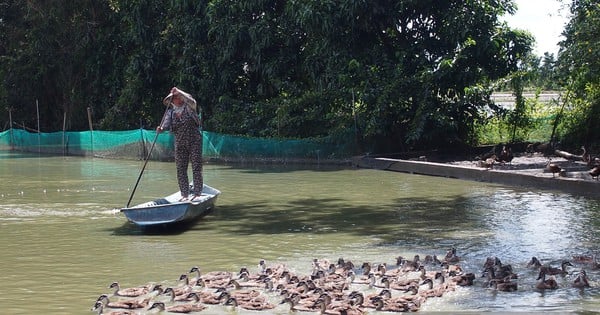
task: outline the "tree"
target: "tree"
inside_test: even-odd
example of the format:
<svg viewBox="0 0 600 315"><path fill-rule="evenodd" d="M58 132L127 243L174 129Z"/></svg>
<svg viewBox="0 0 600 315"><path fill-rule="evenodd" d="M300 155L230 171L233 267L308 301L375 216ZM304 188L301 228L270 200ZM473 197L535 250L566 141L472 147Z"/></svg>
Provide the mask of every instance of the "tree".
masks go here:
<svg viewBox="0 0 600 315"><path fill-rule="evenodd" d="M1 26L9 46L1 52L8 65L0 68L3 78L0 94L3 107L16 100L30 111L18 112L19 118L28 118L34 99L42 99L48 113L44 115L46 130L60 130L62 113L68 113L72 129L87 128L86 107L92 107L98 128L109 130L156 126L164 109L160 101L171 86L177 85L196 96L203 113L206 128L222 133L277 137L318 137L356 143L359 151L392 151L422 148L440 148L473 143L475 124L495 109L490 99L491 83L516 71L531 47L530 37L499 23L498 16L515 11L511 0L389 1L296 0L200 1L116 0L75 3L71 0L43 1L4 1ZM29 95L18 95L13 86L18 86Z"/></svg>
<svg viewBox="0 0 600 315"><path fill-rule="evenodd" d="M600 6L597 1L587 0L579 0L571 2L571 19L567 25L564 34L565 40L560 43L561 48L559 52L559 70L562 77L566 78L568 91L571 96L568 100L568 108L562 130L564 142L575 146L582 145L600 144L600 132L596 126L597 117L600 117L600 72L600 39L597 35L600 31Z"/></svg>
<svg viewBox="0 0 600 315"><path fill-rule="evenodd" d="M559 75L557 71L557 62L555 58L554 54L549 53L545 52L542 58L541 63L539 67L537 77L538 77L536 85L537 86L545 90L556 90L560 88L561 84Z"/></svg>
<svg viewBox="0 0 600 315"><path fill-rule="evenodd" d="M210 10L211 30L224 52L218 61L228 89L221 113L245 112L271 116L277 122L277 135L323 136L352 131L360 132L365 142L376 143L372 150L392 150L419 146L448 145L472 141L474 125L490 102L488 95L479 88L518 69L519 60L531 49L531 38L500 24L497 17L514 9L511 1L404 1L400 2L378 1L331 1L283 1L267 7L262 1L247 1L233 4L228 1L214 1ZM242 117L223 114L222 121L233 118L240 122L232 126L223 122L221 129L242 126L250 130L261 130L252 127L254 122L263 124L264 120L247 121ZM252 36L254 27L260 29L260 40ZM237 91L251 92L247 96Z"/></svg>
<svg viewBox="0 0 600 315"><path fill-rule="evenodd" d="M1 18L7 45L2 53L3 65L3 86L6 90L2 104L14 108L14 118L30 127L36 126L36 103L39 103L42 131L51 131L63 129L63 116L67 117L66 127L70 129L87 129L87 106L94 106L96 101L107 98L108 92L103 98L97 97L98 78L107 78L104 74L110 67L105 66L108 61L115 61L108 54L111 50L102 45L109 41L106 37L110 32L110 9L102 2L83 2L64 0L46 2L22 1L4 1Z"/></svg>

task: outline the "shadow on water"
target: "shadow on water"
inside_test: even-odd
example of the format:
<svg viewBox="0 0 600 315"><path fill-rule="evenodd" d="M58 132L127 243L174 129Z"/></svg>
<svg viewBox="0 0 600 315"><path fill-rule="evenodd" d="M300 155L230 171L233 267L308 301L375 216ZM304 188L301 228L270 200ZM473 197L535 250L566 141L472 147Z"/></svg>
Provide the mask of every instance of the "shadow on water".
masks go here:
<svg viewBox="0 0 600 315"><path fill-rule="evenodd" d="M307 164L292 164L288 165L284 164L271 164L249 163L240 163L230 164L214 163L213 167L223 170L234 170L243 174L278 174L307 171L314 172L336 172L345 169L356 169L349 164L341 162L338 164L313 164L315 163Z"/></svg>
<svg viewBox="0 0 600 315"><path fill-rule="evenodd" d="M459 197L443 201L414 198L398 199L394 204L373 206L345 204L343 200L331 198L312 199L308 198L296 200L284 205L277 209L260 202L222 206L218 207L218 215L221 220L231 222L231 224L224 223L231 233L242 234L272 234L309 231L313 233L336 233L341 232L362 236L377 235L382 239L382 243L392 243L406 237L417 238L435 233L442 237L446 234L467 229L471 226L480 224L475 222L466 207L460 206L466 203L467 199ZM406 235L408 230L411 235Z"/></svg>
<svg viewBox="0 0 600 315"><path fill-rule="evenodd" d="M339 198L297 198L274 207L268 200L219 205L209 215L196 221L174 225L143 228L128 222L110 231L115 235L124 236L163 235L176 235L196 230L215 230L237 236L242 235L253 236L262 234L268 236L279 234L300 233L333 234L346 234L367 238L376 236L379 246L391 246L400 243L426 247L431 245L431 241L435 240L447 248L466 242L474 237L480 237L482 233L468 233L475 227L480 227L484 224L478 214L473 212L473 205L469 205L469 199L461 196L441 200L433 198L399 198L388 204L369 205L352 203Z"/></svg>
<svg viewBox="0 0 600 315"><path fill-rule="evenodd" d="M42 158L61 157L65 155L59 154L47 153L39 152L41 153L33 152L28 152L8 151L0 150L0 159L21 159Z"/></svg>
<svg viewBox="0 0 600 315"><path fill-rule="evenodd" d="M207 222L202 217L195 220L162 225L142 227L134 224L130 222L126 222L122 225L114 229L107 229L108 232L112 232L113 235L122 236L135 236L158 235L179 235L191 230L203 229L200 227ZM209 215L214 211L210 211L205 215Z"/></svg>
<svg viewBox="0 0 600 315"><path fill-rule="evenodd" d="M543 257L546 262L555 263L575 255L588 254L600 249L595 241L599 238L600 211L594 211L595 203L564 202L560 196L533 193L518 195L500 192L496 195L475 197L455 196L441 199L416 197L396 198L391 203L372 206L363 204L359 205L335 198L305 198L293 200L275 207L266 200L250 203L219 206L206 228L218 228L220 232L235 235L266 235L298 233L332 235L349 235L376 241L373 246L399 246L422 250L457 248L464 254L482 263L487 256L499 256L511 261L525 262L533 256Z"/></svg>

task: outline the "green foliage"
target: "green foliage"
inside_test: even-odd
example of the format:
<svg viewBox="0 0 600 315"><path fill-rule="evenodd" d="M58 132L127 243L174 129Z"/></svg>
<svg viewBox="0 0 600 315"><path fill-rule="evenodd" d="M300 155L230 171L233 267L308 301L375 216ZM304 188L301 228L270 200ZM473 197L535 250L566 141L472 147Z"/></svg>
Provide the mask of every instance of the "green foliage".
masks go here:
<svg viewBox="0 0 600 315"><path fill-rule="evenodd" d="M541 65L538 70L536 81L536 86L541 88L544 90L558 90L564 85L563 78L559 75L557 67L557 62L555 59L554 54L550 54L546 52L543 57L541 61Z"/></svg>
<svg viewBox="0 0 600 315"><path fill-rule="evenodd" d="M600 133L597 129L597 120L600 115L600 85L591 83L588 83L585 89L586 93L585 98L575 98L570 102L567 110L565 111L560 131L561 136L564 143L572 147L576 147L579 145L596 146L600 145Z"/></svg>
<svg viewBox="0 0 600 315"><path fill-rule="evenodd" d="M572 18L564 31L565 39L561 44L561 51L558 62L561 76L566 79L568 90L571 96L560 127L560 134L564 143L571 146L587 145L589 149L592 145L598 146L600 142L600 133L597 127L596 121L600 113L600 99L598 91L600 84L600 41L598 35L600 31L600 5L597 1L585 0L571 2L571 10Z"/></svg>
<svg viewBox="0 0 600 315"><path fill-rule="evenodd" d="M96 128L111 130L156 126L165 110L160 99L175 85L193 94L202 109L205 129L223 133L257 136L298 138L331 137L352 143L356 150L384 152L422 148L439 148L476 143L477 127L498 109L490 100L490 84L523 69L522 65L531 50L532 40L530 34L508 28L497 20L500 15L515 11L511 0L387 1L296 0L202 1L177 0L165 1L150 0L90 2L58 1L45 2L2 2L6 9L0 12L0 24L7 47L0 50L2 82L0 101L2 107L15 106L15 118L30 126L35 123L30 114L37 98L45 108L41 116L45 130L61 130L63 113L67 114L68 128L87 129L87 108L91 107ZM510 119L514 130L527 127L526 109L519 110Z"/></svg>
<svg viewBox="0 0 600 315"><path fill-rule="evenodd" d="M499 110L496 115L490 115L489 119L482 121L477 124L476 131L474 138L478 139L476 145L485 145L503 143L528 142L548 142L551 136L553 123L559 111L559 106L554 102L542 102L539 98L539 92L532 98L522 98L524 103L522 107L521 112L517 114L515 110ZM515 116L522 120L522 124L515 128Z"/></svg>

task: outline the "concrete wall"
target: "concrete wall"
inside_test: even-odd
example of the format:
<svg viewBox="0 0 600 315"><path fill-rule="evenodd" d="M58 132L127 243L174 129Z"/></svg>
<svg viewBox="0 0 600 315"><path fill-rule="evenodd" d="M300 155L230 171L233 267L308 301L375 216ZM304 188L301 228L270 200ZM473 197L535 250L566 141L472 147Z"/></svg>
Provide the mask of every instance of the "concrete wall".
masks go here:
<svg viewBox="0 0 600 315"><path fill-rule="evenodd" d="M376 169L416 174L451 178L501 184L511 186L516 186L535 189L559 191L596 198L600 198L600 181L579 178L559 177L560 176L553 177L551 173L546 173L543 169L522 171L489 169L477 167L467 167L440 163L382 158L357 157L353 159L353 163L356 167Z"/></svg>

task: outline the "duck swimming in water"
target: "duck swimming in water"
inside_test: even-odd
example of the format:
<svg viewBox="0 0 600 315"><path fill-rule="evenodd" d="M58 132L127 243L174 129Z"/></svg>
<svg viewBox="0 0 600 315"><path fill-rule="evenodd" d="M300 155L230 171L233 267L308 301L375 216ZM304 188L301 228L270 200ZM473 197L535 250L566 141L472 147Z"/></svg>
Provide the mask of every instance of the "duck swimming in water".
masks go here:
<svg viewBox="0 0 600 315"><path fill-rule="evenodd" d="M241 283L234 279L231 279L227 284L225 287L233 287L234 289L249 288L258 288L263 287L265 286L265 282L264 280L258 281L245 281Z"/></svg>
<svg viewBox="0 0 600 315"><path fill-rule="evenodd" d="M425 265L426 264L437 264L437 265L441 264L441 261L439 261L436 255L426 255L423 261Z"/></svg>
<svg viewBox="0 0 600 315"><path fill-rule="evenodd" d="M261 293L261 291L257 290L237 290L229 291L224 288L220 288L222 289L217 289L216 293L221 293L220 300L227 300L231 297L235 298L238 301L244 301L257 300L264 301L265 297Z"/></svg>
<svg viewBox="0 0 600 315"><path fill-rule="evenodd" d="M347 274L348 271L350 271L354 270L355 267L352 261L348 260L344 260L344 259L340 257L338 260L336 267L336 271L339 271L337 270L341 269L339 272L342 274Z"/></svg>
<svg viewBox="0 0 600 315"><path fill-rule="evenodd" d="M595 262L596 258L595 255L573 255L572 257L572 261L576 263L589 264Z"/></svg>
<svg viewBox="0 0 600 315"><path fill-rule="evenodd" d="M195 283L199 279L203 279L207 282L226 282L232 279L233 275L231 272L223 271L212 271L202 274L200 268L197 266L195 266L190 269L189 273L196 273L196 277L189 280L190 283Z"/></svg>
<svg viewBox="0 0 600 315"><path fill-rule="evenodd" d="M432 256L427 257L422 265L418 254L410 261L398 259L401 263L398 268L391 264L366 262L360 271L367 270L371 285L368 289L368 283L362 286L352 282L356 269L340 267L346 265L346 261L340 260L337 265L330 264L328 269L305 274L297 274L289 269L279 274L266 270L261 274L256 273L256 277L248 277L247 270L240 270L240 278L234 275L236 281L230 282L230 287L221 286L212 291L203 281L208 274L201 274L196 266L190 272L180 277L181 283L164 291L171 296L170 302L165 298L145 303L150 304L161 301L165 303L165 311L177 311L168 307L178 304L171 302L190 300L185 304L200 303L205 305L212 304L227 304L234 307L253 309L272 309L262 305L279 292L281 297L280 304L290 304L290 310L318 312L317 306L312 305L325 293L330 297L330 302L325 301L327 313L338 314L349 313L351 308L338 307L343 304L365 309L375 309L373 301L379 297L389 307L394 302L399 310L415 311L429 297L445 295L459 285L472 285L475 278L474 273L466 273L458 264L448 262L457 260L456 249L452 248L438 261ZM490 269L487 273L491 281L484 286L500 291L514 291L516 283L501 278L500 274L511 274L512 268L508 265L503 265L497 257L491 257L485 264ZM258 287L244 290L241 285L236 288L236 284L243 284L252 278ZM576 287L585 287L585 279L582 275L580 279L567 284ZM548 287L551 269L545 268L543 289ZM193 272L197 272L199 287L189 282L194 275ZM145 296L136 299L155 297L151 292ZM271 279L271 286L265 285L264 279ZM120 307L133 308L132 304L121 304ZM127 298L111 298L119 303ZM375 286L384 288L379 295ZM159 304L152 309L155 311L161 308ZM190 307L178 311L188 311ZM176 288L182 290L177 293ZM408 294L410 290L414 295Z"/></svg>
<svg viewBox="0 0 600 315"><path fill-rule="evenodd" d="M558 284L554 278L546 279L546 272L543 270L541 270L537 279L535 280L541 280L536 284L536 288L542 290L550 289L553 290L558 289Z"/></svg>
<svg viewBox="0 0 600 315"><path fill-rule="evenodd" d="M190 285L189 280L187 274L182 274L178 280L183 281L183 285L176 287L171 287L171 288L176 296L184 295L189 293L192 292L193 287L194 286ZM193 284L198 286L198 283Z"/></svg>
<svg viewBox="0 0 600 315"><path fill-rule="evenodd" d="M582 269L579 273L578 277L576 278L572 284L573 287L579 288L583 288L590 287L589 281L587 277L587 273Z"/></svg>
<svg viewBox="0 0 600 315"><path fill-rule="evenodd" d="M368 285L369 288L386 288L386 284L382 283L377 283L377 276L376 278L375 274L372 273L370 274L369 275L369 279L370 281ZM386 278L388 277L383 277Z"/></svg>
<svg viewBox="0 0 600 315"><path fill-rule="evenodd" d="M432 279L428 278L429 279L425 279L420 285L422 286L427 284L428 288L424 290L419 289L418 294L422 296L427 298L434 297L442 297L445 292L445 288L441 286L435 286L434 288L434 284Z"/></svg>
<svg viewBox="0 0 600 315"><path fill-rule="evenodd" d="M454 274L453 272L449 272L448 274L449 280L459 286L472 286L476 277L474 273L458 274Z"/></svg>
<svg viewBox="0 0 600 315"><path fill-rule="evenodd" d="M190 301L190 299L188 297L188 293L190 292L184 292L182 291L180 295L177 295L175 291L172 287L168 287L164 290L163 294L168 295L170 296L170 300L171 302L180 301Z"/></svg>
<svg viewBox="0 0 600 315"><path fill-rule="evenodd" d="M381 280L382 286L387 289L397 290L400 291L404 291L409 287L414 285L418 285L419 281L419 279L415 278L402 279L386 277L383 277Z"/></svg>
<svg viewBox="0 0 600 315"><path fill-rule="evenodd" d="M369 284L371 281L368 275L366 276L361 276L357 278L355 273L353 271L349 271L347 277L348 277L348 281L352 284Z"/></svg>
<svg viewBox="0 0 600 315"><path fill-rule="evenodd" d="M496 290L498 291L511 292L517 291L518 289L517 283L512 281L510 277L506 277L506 278L501 280L499 279L492 279L490 282L490 287L492 287Z"/></svg>
<svg viewBox="0 0 600 315"><path fill-rule="evenodd" d="M407 312L411 311L409 307L409 301L399 301L385 300L381 297L373 298L372 302L374 305L375 310L385 312Z"/></svg>
<svg viewBox="0 0 600 315"><path fill-rule="evenodd" d="M400 271L403 272L407 272L418 271L421 264L420 255L415 255L412 260L408 260L404 259L400 256L401 257L397 257L397 266L401 266Z"/></svg>
<svg viewBox="0 0 600 315"><path fill-rule="evenodd" d="M441 263L441 266L445 272L450 273L461 274L463 273L463 269L462 268L459 264L453 263L449 263L445 261Z"/></svg>
<svg viewBox="0 0 600 315"><path fill-rule="evenodd" d="M392 296L392 292L386 289L382 290L377 296L371 296L370 299L373 300L377 297L381 297L384 301L392 303L412 303L416 305L419 305L426 300L426 297L419 295L419 283L408 287L404 292L409 294L405 294L398 296ZM415 311L412 308L411 311Z"/></svg>
<svg viewBox="0 0 600 315"><path fill-rule="evenodd" d="M375 306L372 302L373 298L378 297L379 297L379 294L375 293L371 293L367 295L367 298L362 292L358 291L352 291L352 292L348 294L348 298L349 302L351 305L355 305L360 308L375 308Z"/></svg>
<svg viewBox="0 0 600 315"><path fill-rule="evenodd" d="M422 266L419 266L418 271L420 271L420 279L423 280L427 278L434 278L436 275L438 271L427 271L425 266L424 265L420 265Z"/></svg>
<svg viewBox="0 0 600 315"><path fill-rule="evenodd" d="M560 268L558 268L550 266L543 266L539 268L544 271L546 275L565 275L569 273L566 269L567 266L574 266L568 261L563 261Z"/></svg>
<svg viewBox="0 0 600 315"><path fill-rule="evenodd" d="M460 261L460 257L456 255L456 248L454 247L452 247L447 253L445 257L444 256L444 261L450 263L455 263L459 261Z"/></svg>
<svg viewBox="0 0 600 315"><path fill-rule="evenodd" d="M118 296L129 297L138 297L144 295L148 293L154 289L154 285L150 286L151 285L141 287L121 288L118 282L114 282L108 286L110 289L114 289L114 295Z"/></svg>
<svg viewBox="0 0 600 315"><path fill-rule="evenodd" d="M356 305L352 305L350 300L342 301L336 301L336 304L332 304L330 298L323 297L316 300L314 307L320 310L319 314L336 315L355 315L364 314L364 311L360 307Z"/></svg>
<svg viewBox="0 0 600 315"><path fill-rule="evenodd" d="M519 278L517 277L519 276L515 273L513 271L512 265L508 264L503 264L498 257L488 257L484 265L484 276L491 273L492 278L497 279L502 279L509 276L513 279Z"/></svg>
<svg viewBox="0 0 600 315"><path fill-rule="evenodd" d="M102 302L98 301L98 303L97 301L92 309L92 311L96 311L98 315L137 315L141 313L135 311L129 310L118 310L106 312L104 312L104 305Z"/></svg>
<svg viewBox="0 0 600 315"><path fill-rule="evenodd" d="M165 311L175 313L184 313L199 312L205 309L207 307L201 303L185 304L179 304L175 305L167 306L162 302L154 302L147 310L157 309L160 311Z"/></svg>
<svg viewBox="0 0 600 315"><path fill-rule="evenodd" d="M187 295L187 298L191 301L204 303L202 304L213 304L211 305L221 304L222 301L224 297L221 293L216 293L210 292L203 291L199 292L192 292Z"/></svg>
<svg viewBox="0 0 600 315"><path fill-rule="evenodd" d="M108 295L102 293L95 302L99 302L103 303L103 307L108 308L132 309L144 308L149 304L150 299L139 300L141 301L135 300L128 300L110 301Z"/></svg>
<svg viewBox="0 0 600 315"><path fill-rule="evenodd" d="M593 168L588 172L592 179L598 180L598 178L600 175L600 166L596 166Z"/></svg>
<svg viewBox="0 0 600 315"><path fill-rule="evenodd" d="M489 268L496 267L494 266L502 265L501 261L498 257L494 256L491 256L487 257L483 265L483 269L485 270Z"/></svg>
<svg viewBox="0 0 600 315"><path fill-rule="evenodd" d="M538 269L542 266L542 264L537 257L533 256L529 262L527 264L527 268L531 268Z"/></svg>
<svg viewBox="0 0 600 315"><path fill-rule="evenodd" d="M271 309L275 308L275 305L265 300L256 300L256 299L245 301L239 301L235 298L234 297L230 297L224 304L226 305L230 305L234 307L239 307L243 308L247 310L254 310L259 311Z"/></svg>
<svg viewBox="0 0 600 315"><path fill-rule="evenodd" d="M290 305L290 311L295 312L295 311L306 312L314 312L318 311L318 309L314 307L314 301L306 302L302 302L302 297L298 294L294 294L292 295L284 298L280 303L281 304L286 304L286 303Z"/></svg>

